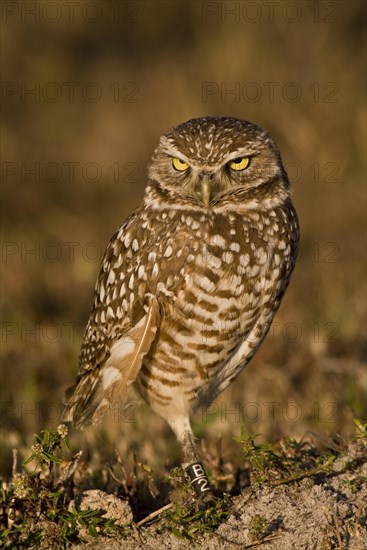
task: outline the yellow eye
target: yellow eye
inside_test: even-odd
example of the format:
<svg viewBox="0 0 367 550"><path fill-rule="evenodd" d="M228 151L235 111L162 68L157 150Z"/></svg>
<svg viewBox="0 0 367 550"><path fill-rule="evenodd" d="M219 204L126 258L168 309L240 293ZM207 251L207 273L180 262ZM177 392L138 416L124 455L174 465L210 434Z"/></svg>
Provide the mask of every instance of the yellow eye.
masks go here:
<svg viewBox="0 0 367 550"><path fill-rule="evenodd" d="M241 158L237 158L232 160L228 162L228 165L231 170L237 171L241 171L248 167L250 161L249 157L243 157Z"/></svg>
<svg viewBox="0 0 367 550"><path fill-rule="evenodd" d="M172 158L172 164L174 169L178 171L184 171L188 169L189 165L185 162L178 158Z"/></svg>

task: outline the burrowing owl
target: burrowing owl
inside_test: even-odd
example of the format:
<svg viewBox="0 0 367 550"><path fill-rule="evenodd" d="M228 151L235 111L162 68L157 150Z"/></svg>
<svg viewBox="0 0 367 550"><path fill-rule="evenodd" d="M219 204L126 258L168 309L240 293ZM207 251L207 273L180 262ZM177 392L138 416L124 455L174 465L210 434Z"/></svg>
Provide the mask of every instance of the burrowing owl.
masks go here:
<svg viewBox="0 0 367 550"><path fill-rule="evenodd" d="M204 471L197 458L189 417L203 402L207 405L236 378L258 349L265 336L286 289L296 258L299 235L297 217L290 199L289 182L276 145L265 130L249 122L229 117L207 117L190 120L172 129L160 139L149 168L149 179L143 202L112 237L105 254L95 289L95 299L82 344L78 377L66 409L65 418L80 426L97 423L118 398L125 398L132 385L152 409L168 422L182 445L184 466L198 494L202 495L210 490Z"/></svg>

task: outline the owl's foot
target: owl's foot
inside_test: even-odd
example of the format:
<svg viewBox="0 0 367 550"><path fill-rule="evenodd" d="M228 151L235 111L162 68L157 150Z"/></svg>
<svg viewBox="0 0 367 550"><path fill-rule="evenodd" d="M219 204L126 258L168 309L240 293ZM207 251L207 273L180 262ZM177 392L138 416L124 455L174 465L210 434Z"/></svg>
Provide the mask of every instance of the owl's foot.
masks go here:
<svg viewBox="0 0 367 550"><path fill-rule="evenodd" d="M218 498L211 490L198 497L197 501L196 502L196 509L199 511L204 511L216 506L217 501L218 503Z"/></svg>
<svg viewBox="0 0 367 550"><path fill-rule="evenodd" d="M198 498L197 504L199 510L204 510L214 504L216 498L213 493L212 487L211 487L203 466L200 462L195 462L184 467L185 472Z"/></svg>

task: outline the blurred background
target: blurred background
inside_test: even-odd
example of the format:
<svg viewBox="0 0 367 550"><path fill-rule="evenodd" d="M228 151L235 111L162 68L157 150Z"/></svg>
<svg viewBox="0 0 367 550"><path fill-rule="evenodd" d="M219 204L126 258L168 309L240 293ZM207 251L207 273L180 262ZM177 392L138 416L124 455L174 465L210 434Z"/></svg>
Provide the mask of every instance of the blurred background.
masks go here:
<svg viewBox="0 0 367 550"><path fill-rule="evenodd" d="M92 302L94 285L104 249L115 230L142 199L146 182L147 164L162 132L187 119L207 115L231 115L249 120L268 129L277 142L293 187L293 200L301 221L301 251L291 284L264 345L235 383L207 410L195 415L194 430L202 438L204 454L218 452L219 440L225 460L240 463L240 455L233 438L243 428L247 434L260 433L266 442L285 436L301 438L310 433L319 444L354 432L353 418L366 419L365 215L365 121L363 31L366 4L362 1L301 2L135 1L82 1L69 4L58 0L51 2L8 1L2 3L2 119L1 123L2 245L1 469L9 475L13 446L28 456L34 432L59 425L64 391L76 377L80 343ZM73 448L82 449L97 462L113 456L115 445L124 461L133 455L157 468L179 463L178 447L167 425L135 400L97 429L71 433Z"/></svg>

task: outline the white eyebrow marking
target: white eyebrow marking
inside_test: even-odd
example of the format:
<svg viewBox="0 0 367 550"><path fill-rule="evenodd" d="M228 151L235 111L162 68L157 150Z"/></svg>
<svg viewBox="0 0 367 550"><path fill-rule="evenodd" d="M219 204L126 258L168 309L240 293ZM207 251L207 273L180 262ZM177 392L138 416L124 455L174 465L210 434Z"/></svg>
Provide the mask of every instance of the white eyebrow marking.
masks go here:
<svg viewBox="0 0 367 550"><path fill-rule="evenodd" d="M191 165L190 160L187 156L182 153L175 148L173 147L165 147L164 150L165 153L169 156L173 158L177 158L186 163L190 165Z"/></svg>
<svg viewBox="0 0 367 550"><path fill-rule="evenodd" d="M248 157L255 154L254 150L250 148L241 148L234 151L233 151L226 156L225 159L225 163L229 162L231 160L242 157Z"/></svg>

